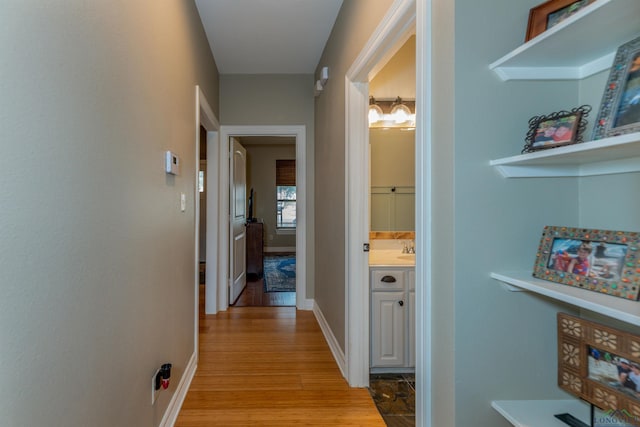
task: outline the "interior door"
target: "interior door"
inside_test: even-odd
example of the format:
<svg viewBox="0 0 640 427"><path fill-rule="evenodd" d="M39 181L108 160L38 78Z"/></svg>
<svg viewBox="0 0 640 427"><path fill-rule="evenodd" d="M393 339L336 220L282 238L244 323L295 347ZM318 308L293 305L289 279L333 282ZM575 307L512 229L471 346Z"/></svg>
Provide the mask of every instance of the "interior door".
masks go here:
<svg viewBox="0 0 640 427"><path fill-rule="evenodd" d="M231 279L229 297L229 304L233 304L236 300L246 285L246 171L246 149L234 138L232 138L232 152L230 164L231 187L230 192L230 228L232 231L231 236L230 263Z"/></svg>

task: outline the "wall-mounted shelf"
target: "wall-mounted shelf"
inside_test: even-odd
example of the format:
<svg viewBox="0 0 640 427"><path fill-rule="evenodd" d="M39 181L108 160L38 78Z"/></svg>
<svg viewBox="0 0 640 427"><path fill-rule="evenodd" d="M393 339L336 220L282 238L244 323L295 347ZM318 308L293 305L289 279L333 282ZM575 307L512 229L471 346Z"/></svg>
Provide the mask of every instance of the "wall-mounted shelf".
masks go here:
<svg viewBox="0 0 640 427"><path fill-rule="evenodd" d="M640 33L640 26L638 18L640 14L640 3L636 0L598 0L574 15L515 49L489 66L502 80L521 79L536 80L581 79L610 68L617 48L624 43L631 40Z"/></svg>
<svg viewBox="0 0 640 427"><path fill-rule="evenodd" d="M506 289L513 291L530 291L536 293L608 316L640 327L640 302L629 300L571 286L543 280L532 277L531 272L510 272L498 273L492 272L491 277L505 284Z"/></svg>
<svg viewBox="0 0 640 427"><path fill-rule="evenodd" d="M512 424L517 427L567 427L567 424L555 418L554 414L569 413L589 425L590 410L588 405L582 401L574 399L572 400L512 400L492 401L491 406L508 420Z"/></svg>
<svg viewBox="0 0 640 427"><path fill-rule="evenodd" d="M572 176L576 177L634 172L640 171L640 133L633 133L587 142L499 159L492 160L489 165L496 167L504 177L510 178L519 177L561 177Z"/></svg>

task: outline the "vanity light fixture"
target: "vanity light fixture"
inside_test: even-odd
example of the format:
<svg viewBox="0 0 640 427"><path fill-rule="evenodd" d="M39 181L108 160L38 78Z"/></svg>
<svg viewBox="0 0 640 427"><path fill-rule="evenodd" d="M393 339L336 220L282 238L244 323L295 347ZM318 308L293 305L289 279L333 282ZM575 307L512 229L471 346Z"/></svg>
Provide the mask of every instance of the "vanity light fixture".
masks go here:
<svg viewBox="0 0 640 427"><path fill-rule="evenodd" d="M413 111L415 108L415 101L403 101L399 96L392 100L377 100L371 95L369 99L368 121L371 128L390 128L415 129L415 114Z"/></svg>

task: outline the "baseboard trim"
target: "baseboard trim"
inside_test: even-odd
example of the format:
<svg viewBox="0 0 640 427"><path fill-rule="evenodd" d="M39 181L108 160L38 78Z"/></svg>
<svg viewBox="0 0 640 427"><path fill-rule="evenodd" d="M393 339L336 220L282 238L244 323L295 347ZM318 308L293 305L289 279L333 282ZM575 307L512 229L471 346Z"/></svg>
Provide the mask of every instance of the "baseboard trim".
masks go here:
<svg viewBox="0 0 640 427"><path fill-rule="evenodd" d="M341 349L337 340L333 334L319 306L313 302L313 312L327 342L334 358L344 378L346 379L346 364L344 352Z"/></svg>
<svg viewBox="0 0 640 427"><path fill-rule="evenodd" d="M303 310L307 310L307 311L315 309L314 308L315 300L313 299L306 299L303 301L303 305L302 308L299 309Z"/></svg>
<svg viewBox="0 0 640 427"><path fill-rule="evenodd" d="M173 427L176 421L185 398L197 368L197 352L194 352L191 357L179 382L175 392L160 423L159 427Z"/></svg>

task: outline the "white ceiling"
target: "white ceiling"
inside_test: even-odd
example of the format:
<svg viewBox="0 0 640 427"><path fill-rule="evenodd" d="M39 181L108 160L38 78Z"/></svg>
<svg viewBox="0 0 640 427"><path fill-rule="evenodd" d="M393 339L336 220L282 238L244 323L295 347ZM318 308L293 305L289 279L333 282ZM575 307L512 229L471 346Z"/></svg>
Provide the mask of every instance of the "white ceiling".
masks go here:
<svg viewBox="0 0 640 427"><path fill-rule="evenodd" d="M313 74L334 24L343 0L195 0L208 40L220 74Z"/></svg>

